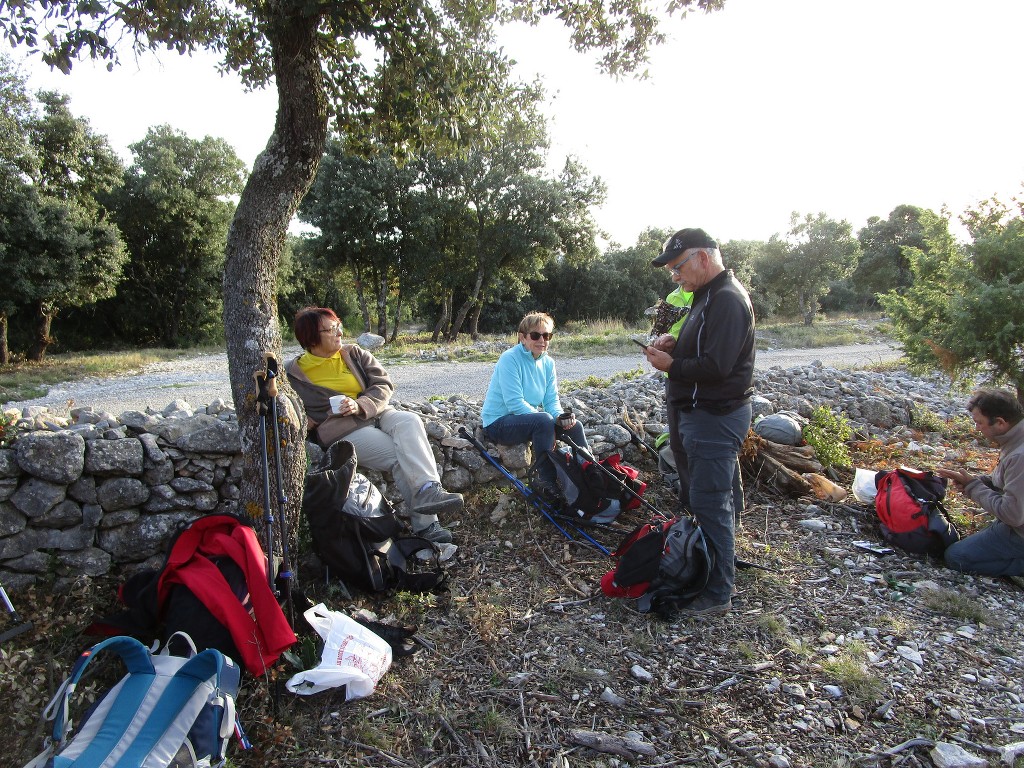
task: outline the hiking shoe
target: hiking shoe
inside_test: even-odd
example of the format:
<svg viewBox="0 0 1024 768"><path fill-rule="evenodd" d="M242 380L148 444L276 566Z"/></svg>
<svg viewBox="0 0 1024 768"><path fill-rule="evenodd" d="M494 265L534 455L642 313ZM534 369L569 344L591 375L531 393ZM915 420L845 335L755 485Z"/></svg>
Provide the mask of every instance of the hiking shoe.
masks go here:
<svg viewBox="0 0 1024 768"><path fill-rule="evenodd" d="M704 597L700 597L685 608L680 609L678 614L679 618L720 615L727 614L731 609L731 598L722 603L716 603L711 599Z"/></svg>
<svg viewBox="0 0 1024 768"><path fill-rule="evenodd" d="M453 541L453 536L450 531L441 526L438 521L434 521L428 526L421 530L414 530L413 534L428 540L436 544L451 544Z"/></svg>
<svg viewBox="0 0 1024 768"><path fill-rule="evenodd" d="M416 494L412 506L412 512L419 514L432 515L437 515L441 513L457 512L463 509L464 502L462 494L449 492L443 489L439 482L432 482Z"/></svg>

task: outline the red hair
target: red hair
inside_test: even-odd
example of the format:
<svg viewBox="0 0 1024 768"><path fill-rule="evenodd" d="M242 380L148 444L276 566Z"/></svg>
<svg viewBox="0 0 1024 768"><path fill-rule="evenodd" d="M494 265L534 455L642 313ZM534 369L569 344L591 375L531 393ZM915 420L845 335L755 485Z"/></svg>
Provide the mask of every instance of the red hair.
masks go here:
<svg viewBox="0 0 1024 768"><path fill-rule="evenodd" d="M321 329L322 318L328 319L329 323L340 322L339 318L332 309L320 307L306 307L297 312L294 319L293 328L296 339L303 349L308 350L319 345L321 336Z"/></svg>

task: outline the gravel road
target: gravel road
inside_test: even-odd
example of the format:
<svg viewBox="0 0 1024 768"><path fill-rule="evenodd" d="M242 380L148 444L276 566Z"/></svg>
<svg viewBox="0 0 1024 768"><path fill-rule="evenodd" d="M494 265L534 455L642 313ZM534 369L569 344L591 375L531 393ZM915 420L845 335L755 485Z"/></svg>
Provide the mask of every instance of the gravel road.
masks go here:
<svg viewBox="0 0 1024 768"><path fill-rule="evenodd" d="M26 401L6 403L5 407L45 406L56 412L66 414L70 407L91 406L118 414L127 410L161 409L178 398L196 406L206 405L218 397L230 401L226 353L216 353L176 361L150 364L140 371L111 378L91 377L54 386L46 396ZM483 398L494 363L468 362L423 362L389 366L388 370L395 382L397 398L405 401L422 400L434 395L445 396L460 394L473 398ZM817 360L832 367L853 368L899 358L900 350L891 344L860 344L825 348L758 351L756 366L763 369L778 365L784 368L808 364ZM581 358L556 358L560 381L570 381L593 376L606 378L614 374L639 368L649 372L654 371L639 352L631 355ZM289 359L299 351L297 347L284 350L284 358Z"/></svg>

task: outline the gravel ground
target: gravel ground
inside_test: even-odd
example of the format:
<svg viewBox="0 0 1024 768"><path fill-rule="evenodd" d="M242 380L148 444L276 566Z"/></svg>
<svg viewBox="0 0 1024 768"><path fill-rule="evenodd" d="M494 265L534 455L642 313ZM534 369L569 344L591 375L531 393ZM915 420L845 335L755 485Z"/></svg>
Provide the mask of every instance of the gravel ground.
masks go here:
<svg viewBox="0 0 1024 768"><path fill-rule="evenodd" d="M58 413L66 414L70 407L90 406L118 414L127 410L162 409L175 399L182 399L194 406L206 405L218 398L231 400L226 353L199 355L192 359L150 364L138 372L110 378L91 377L54 386L46 396L31 400L7 403L5 407L45 406ZM493 367L493 362L458 362L446 361L402 364L387 367L396 385L396 398L406 401L424 400L432 396L464 395L473 398L483 398ZM819 360L829 366L853 368L895 359L900 356L899 349L889 344L861 344L825 348L758 351L757 368L777 366L788 368ZM579 358L556 358L560 380L564 382L594 376L604 378L639 367L654 370L638 352L634 355ZM299 351L297 347L284 349L284 359L289 359Z"/></svg>

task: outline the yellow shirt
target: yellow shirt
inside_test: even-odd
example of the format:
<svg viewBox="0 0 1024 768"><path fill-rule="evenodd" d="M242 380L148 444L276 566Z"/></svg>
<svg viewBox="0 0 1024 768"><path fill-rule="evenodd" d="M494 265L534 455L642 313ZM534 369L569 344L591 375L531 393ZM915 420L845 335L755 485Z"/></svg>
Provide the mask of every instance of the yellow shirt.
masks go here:
<svg viewBox="0 0 1024 768"><path fill-rule="evenodd" d="M328 358L322 358L307 352L300 356L298 360L299 366L313 384L330 389L334 391L355 399L361 391L358 381L346 364L340 351Z"/></svg>

